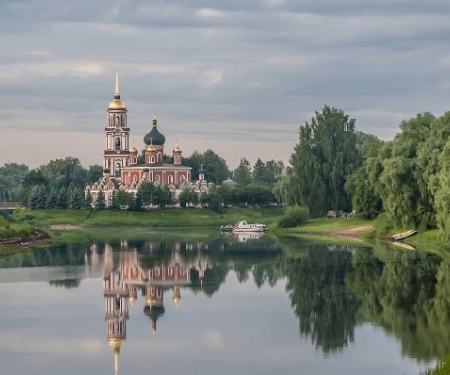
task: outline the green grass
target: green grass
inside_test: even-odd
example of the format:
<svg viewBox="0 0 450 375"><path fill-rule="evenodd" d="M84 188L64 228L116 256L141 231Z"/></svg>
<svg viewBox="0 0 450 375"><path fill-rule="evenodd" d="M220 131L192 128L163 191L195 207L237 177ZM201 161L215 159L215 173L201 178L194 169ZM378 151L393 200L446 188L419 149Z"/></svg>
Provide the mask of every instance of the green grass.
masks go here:
<svg viewBox="0 0 450 375"><path fill-rule="evenodd" d="M8 239L18 237L22 237L26 236L31 235L34 231L33 227L27 223L18 223L11 219L7 219L0 216L0 239Z"/></svg>
<svg viewBox="0 0 450 375"><path fill-rule="evenodd" d="M54 225L73 225L85 227L110 227L121 226L162 228L179 227L190 228L194 227L213 228L243 220L252 221L258 221L268 225L275 222L283 213L282 208L264 208L260 209L246 208L228 208L222 215L210 210L193 208L187 209L172 208L170 209L152 209L142 212L118 211L60 210L32 210L21 209L14 212L13 217L17 222L25 223L45 229Z"/></svg>
<svg viewBox="0 0 450 375"><path fill-rule="evenodd" d="M312 219L303 225L295 228L285 230L289 233L314 234L325 234L327 235L331 233L344 230L348 230L355 227L360 226L374 225L374 221L364 220L356 218L347 219L341 218L320 218L316 219Z"/></svg>

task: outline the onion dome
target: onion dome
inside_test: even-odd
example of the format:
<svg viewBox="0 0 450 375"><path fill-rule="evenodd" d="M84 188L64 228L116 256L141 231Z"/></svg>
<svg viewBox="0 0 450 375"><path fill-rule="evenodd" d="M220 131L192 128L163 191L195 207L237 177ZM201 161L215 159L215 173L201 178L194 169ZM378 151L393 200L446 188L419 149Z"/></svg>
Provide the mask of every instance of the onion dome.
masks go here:
<svg viewBox="0 0 450 375"><path fill-rule="evenodd" d="M237 183L236 182L232 180L228 177L226 181L225 179L222 183L222 185L229 186L229 187L233 187L237 185Z"/></svg>
<svg viewBox="0 0 450 375"><path fill-rule="evenodd" d="M173 149L173 153L176 154L181 154L182 152L182 151L178 144L177 144L175 148Z"/></svg>
<svg viewBox="0 0 450 375"><path fill-rule="evenodd" d="M152 143L146 148L147 153L148 152L155 152L156 150Z"/></svg>
<svg viewBox="0 0 450 375"><path fill-rule="evenodd" d="M153 124L152 130L147 134L144 137L144 142L147 146L151 144L160 146L164 145L165 141L165 136L158 131L157 126L157 119L155 115L154 115L152 120Z"/></svg>
<svg viewBox="0 0 450 375"><path fill-rule="evenodd" d="M130 150L130 153L134 153L132 154L138 153L138 151L134 145L133 145Z"/></svg>
<svg viewBox="0 0 450 375"><path fill-rule="evenodd" d="M119 87L119 83L118 72L116 72L116 78L115 87L114 100L109 103L108 110L125 110L126 108L125 104L120 98Z"/></svg>

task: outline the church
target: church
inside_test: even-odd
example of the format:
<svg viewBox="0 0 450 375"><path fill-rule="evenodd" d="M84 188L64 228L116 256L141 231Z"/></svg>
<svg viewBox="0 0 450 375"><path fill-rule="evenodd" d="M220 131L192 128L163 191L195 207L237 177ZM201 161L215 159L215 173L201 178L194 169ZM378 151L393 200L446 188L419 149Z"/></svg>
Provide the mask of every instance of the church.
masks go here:
<svg viewBox="0 0 450 375"><path fill-rule="evenodd" d="M111 199L113 191L121 189L135 195L141 183L147 181L159 186L167 186L171 192L174 202L178 197L179 193L185 189L191 189L199 194L208 190L208 185L204 178L204 174L200 171L198 180L193 182L191 178L191 167L182 165L182 150L178 144L172 149L172 164L164 163L165 136L158 130L157 117L153 116L151 129L143 138L144 144L139 158L139 152L135 145L130 145L130 131L127 120L127 109L125 104L121 99L119 88L119 76L116 72L115 89L114 96L107 109L107 122L104 130L105 138L105 144L103 154L103 176L100 181L91 186L87 186L85 193L91 195L93 204L97 200L98 194L102 190L107 206Z"/></svg>

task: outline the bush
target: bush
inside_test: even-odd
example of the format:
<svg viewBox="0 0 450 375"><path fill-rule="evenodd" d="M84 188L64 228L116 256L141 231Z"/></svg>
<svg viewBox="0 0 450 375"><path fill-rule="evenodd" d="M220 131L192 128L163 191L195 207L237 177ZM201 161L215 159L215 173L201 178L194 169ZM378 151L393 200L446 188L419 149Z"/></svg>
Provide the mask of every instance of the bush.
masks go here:
<svg viewBox="0 0 450 375"><path fill-rule="evenodd" d="M306 222L309 218L309 212L308 208L299 206L294 206L288 208L285 214L279 219L277 224L281 228L291 228L296 227Z"/></svg>

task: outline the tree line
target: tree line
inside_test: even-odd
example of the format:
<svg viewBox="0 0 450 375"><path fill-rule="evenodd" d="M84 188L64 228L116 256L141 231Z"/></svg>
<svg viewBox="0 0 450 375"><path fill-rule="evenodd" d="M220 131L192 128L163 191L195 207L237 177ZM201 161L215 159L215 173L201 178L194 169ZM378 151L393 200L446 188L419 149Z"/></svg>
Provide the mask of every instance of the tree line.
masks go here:
<svg viewBox="0 0 450 375"><path fill-rule="evenodd" d="M439 117L427 113L419 114L415 117L400 123L400 132L391 141L383 141L372 135L356 131L355 121L341 110L325 106L321 112L316 112L315 117L299 127L299 140L292 154L286 175L275 185L274 193L278 201L288 206L298 205L307 208L313 217L325 216L328 210L355 211L363 218L374 218L381 214L395 227L423 230L438 228L445 241L450 240L450 145L450 111Z"/></svg>
<svg viewBox="0 0 450 375"><path fill-rule="evenodd" d="M233 172L229 169L224 159L210 149L203 153L195 152L190 156L183 159L183 164L192 168L191 173L193 180L197 180L201 171L204 175L205 179L214 185L207 194L198 195L189 189L181 193L178 202L172 201L170 192L167 188L150 184L142 184L135 197L123 190L116 190L110 200L106 202L102 193L94 205L95 209L113 208L142 209L151 205L163 207L177 203L182 207L186 207L199 204L209 206L216 210L222 210L224 205L238 205L242 204L259 205L265 205L276 202L271 188L283 175L285 169L283 162L271 160L263 163L259 158L252 169L247 159L242 158L239 166ZM102 177L103 171L101 165L95 165L84 168L78 159L73 157L67 157L63 159L52 160L47 164L31 170L25 164L8 163L0 168L0 202L18 202L32 209L61 208L69 208L76 209L92 207L92 199L85 191L86 186L94 183ZM220 184L231 177L236 184L234 188ZM166 155L166 162L171 163L170 157Z"/></svg>

